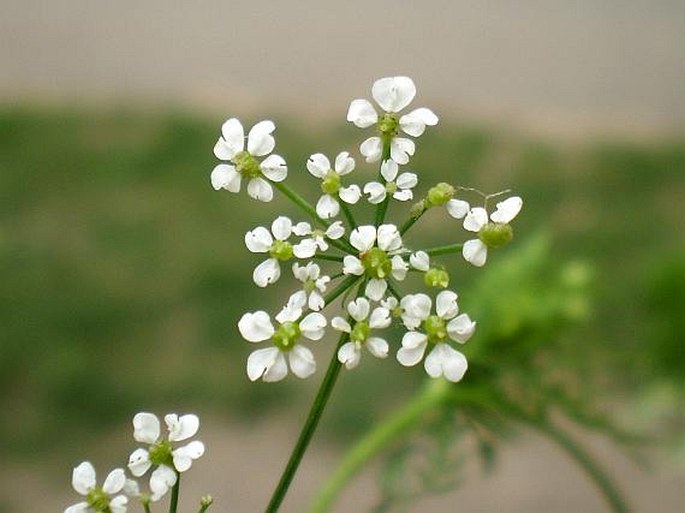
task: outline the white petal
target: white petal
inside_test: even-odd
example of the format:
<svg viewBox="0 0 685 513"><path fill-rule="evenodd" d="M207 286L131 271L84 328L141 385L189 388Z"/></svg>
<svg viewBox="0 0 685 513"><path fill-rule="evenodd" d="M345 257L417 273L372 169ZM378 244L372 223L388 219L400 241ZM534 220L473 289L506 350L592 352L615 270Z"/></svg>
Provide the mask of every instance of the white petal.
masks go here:
<svg viewBox="0 0 685 513"><path fill-rule="evenodd" d="M361 252L369 250L374 244L376 240L376 227L371 225L366 225L355 228L350 235L350 242L352 246Z"/></svg>
<svg viewBox="0 0 685 513"><path fill-rule="evenodd" d="M404 138L394 137L391 142L391 152L390 152L392 160L402 165L407 164L410 156L414 155L415 151L415 144L412 140Z"/></svg>
<svg viewBox="0 0 685 513"><path fill-rule="evenodd" d="M401 248L402 242L399 231L395 225L389 224L383 224L378 227L377 234L378 247L383 250L388 252L395 251Z"/></svg>
<svg viewBox="0 0 685 513"><path fill-rule="evenodd" d="M392 319L390 313L388 309L383 307L376 307L373 311L370 316L369 320L369 324L370 328L375 329L383 329L389 327L391 323Z"/></svg>
<svg viewBox="0 0 685 513"><path fill-rule="evenodd" d="M424 367L429 376L436 378L442 376L452 382L457 382L462 379L468 367L466 359L463 354L457 351L446 344L441 343L436 345L427 357L424 363Z"/></svg>
<svg viewBox="0 0 685 513"><path fill-rule="evenodd" d="M177 478L176 471L165 465L160 465L152 474L150 480L150 489L152 493L151 499L154 501L161 499L176 482Z"/></svg>
<svg viewBox="0 0 685 513"><path fill-rule="evenodd" d="M405 108L414 99L416 92L416 88L412 80L407 77L399 76L397 77L389 77L380 79L375 82L372 87L372 95L375 101L387 112L396 113Z"/></svg>
<svg viewBox="0 0 685 513"><path fill-rule="evenodd" d="M197 459L203 455L205 450L204 444L199 441L193 441L182 447L177 448L172 453L174 466L178 472L184 472L190 468L193 460Z"/></svg>
<svg viewBox="0 0 685 513"><path fill-rule="evenodd" d="M403 297L400 304L405 315L418 319L421 321L427 319L430 314L432 303L430 297L422 293L410 294Z"/></svg>
<svg viewBox="0 0 685 513"><path fill-rule="evenodd" d="M271 230L274 236L277 240L284 241L291 235L292 231L292 221L288 217L284 216L280 216L274 220L271 226Z"/></svg>
<svg viewBox="0 0 685 513"><path fill-rule="evenodd" d="M409 266L399 255L394 255L391 260L392 267L391 274L393 278L399 281L403 281L406 277Z"/></svg>
<svg viewBox="0 0 685 513"><path fill-rule="evenodd" d="M119 492L123 489L126 482L126 476L124 470L120 468L118 468L111 471L106 478L104 482L102 487L103 491L109 495L113 495Z"/></svg>
<svg viewBox="0 0 685 513"><path fill-rule="evenodd" d="M224 189L235 193L239 192L241 184L241 176L235 169L233 166L226 164L218 164L213 170L210 176L212 187L216 190Z"/></svg>
<svg viewBox="0 0 685 513"><path fill-rule="evenodd" d="M248 142L247 147L250 154L257 157L266 155L274 149L275 141L271 134L275 129L274 122L267 120L260 122L253 126L248 135Z"/></svg>
<svg viewBox="0 0 685 513"><path fill-rule="evenodd" d="M375 162L380 160L382 152L382 142L380 137L375 136L369 138L362 142L360 146L360 152L365 158L367 163Z"/></svg>
<svg viewBox="0 0 685 513"><path fill-rule="evenodd" d="M307 162L306 166L309 172L314 176L321 179L330 171L331 167L329 159L323 154L319 153L310 156Z"/></svg>
<svg viewBox="0 0 685 513"><path fill-rule="evenodd" d="M140 448L137 449L130 455L128 463L128 467L131 472L135 477L139 477L143 475L151 467L151 463L149 459L149 454L147 450Z"/></svg>
<svg viewBox="0 0 685 513"><path fill-rule="evenodd" d="M293 227L293 233L298 236L304 236L312 234L312 228L310 224L306 222L298 222Z"/></svg>
<svg viewBox="0 0 685 513"><path fill-rule="evenodd" d="M133 435L135 440L142 443L153 444L159 439L160 433L160 423L158 419L153 413L141 412L135 415L133 419L134 434Z"/></svg>
<svg viewBox="0 0 685 513"><path fill-rule="evenodd" d="M265 202L270 202L273 198L273 190L271 186L268 182L261 178L257 177L250 180L247 187L247 192L249 196L260 201Z"/></svg>
<svg viewBox="0 0 685 513"><path fill-rule="evenodd" d="M327 194L323 194L320 198L317 203L316 207L316 211L318 216L323 219L328 219L337 216L339 212L340 207L338 201L332 196Z"/></svg>
<svg viewBox="0 0 685 513"><path fill-rule="evenodd" d="M86 502L81 502L74 505L67 507L64 511L64 513L87 513L91 512L89 504Z"/></svg>
<svg viewBox="0 0 685 513"><path fill-rule="evenodd" d="M347 306L347 310L350 315L355 321L359 322L364 320L368 317L370 310L370 304L368 300L363 297L359 297L354 300L349 302Z"/></svg>
<svg viewBox="0 0 685 513"><path fill-rule="evenodd" d="M180 417L174 414L165 415L165 422L167 426L169 434L168 439L173 442L177 442L185 440L195 435L199 428L199 418L193 414L187 414Z"/></svg>
<svg viewBox="0 0 685 513"><path fill-rule="evenodd" d="M227 161L232 159L234 157L235 153L226 142L223 137L219 137L213 149L213 153L218 159Z"/></svg>
<svg viewBox="0 0 685 513"><path fill-rule="evenodd" d="M282 182L287 176L287 166L285 161L281 156L274 154L270 155L260 163L260 168L263 174L269 179L274 182Z"/></svg>
<svg viewBox="0 0 685 513"><path fill-rule="evenodd" d="M270 377L282 375L279 379L274 379L271 381L277 381L283 378L287 373L287 366L284 358L278 358L283 355L277 347L270 347L253 351L249 356L247 362L247 375L252 382L262 378L267 381L266 377L268 372Z"/></svg>
<svg viewBox="0 0 685 513"><path fill-rule="evenodd" d="M321 294L318 290L314 290L309 294L308 305L309 309L315 311L320 311L325 305L325 300Z"/></svg>
<svg viewBox="0 0 685 513"><path fill-rule="evenodd" d="M273 239L271 233L264 227L260 226L246 233L245 238L245 245L252 253L267 253L273 243Z"/></svg>
<svg viewBox="0 0 685 513"><path fill-rule="evenodd" d="M335 165L334 169L339 176L343 176L349 173L354 170L355 166L355 162L348 152L342 152L337 155L335 161Z"/></svg>
<svg viewBox="0 0 685 513"><path fill-rule="evenodd" d="M466 216L463 223L463 227L467 230L473 232L478 232L487 224L488 220L487 212L484 208L480 207L475 207L470 210Z"/></svg>
<svg viewBox="0 0 685 513"><path fill-rule="evenodd" d="M361 196L361 191L358 185L354 184L347 187L341 187L338 193L340 198L345 202L349 204L356 204L359 200Z"/></svg>
<svg viewBox="0 0 685 513"><path fill-rule="evenodd" d="M289 298L286 304L279 314L276 315L276 320L281 324L288 321L293 322L301 316L303 308L307 303L307 293L303 290L299 290L292 294Z"/></svg>
<svg viewBox="0 0 685 513"><path fill-rule="evenodd" d="M381 306L388 309L389 311L393 311L394 309L398 307L399 303L396 297L392 296L389 296L380 302Z"/></svg>
<svg viewBox="0 0 685 513"><path fill-rule="evenodd" d="M111 513L125 513L127 510L128 497L124 495L118 495L111 500L109 506Z"/></svg>
<svg viewBox="0 0 685 513"><path fill-rule="evenodd" d="M364 99L356 99L351 102L347 114L347 121L351 122L356 126L360 128L366 128L372 126L377 122L378 118L376 111L370 102Z"/></svg>
<svg viewBox="0 0 685 513"><path fill-rule="evenodd" d="M430 260L429 256L426 252L422 251L418 251L410 255L409 261L411 266L416 269L425 272L429 270L430 266Z"/></svg>
<svg viewBox="0 0 685 513"><path fill-rule="evenodd" d="M292 266L292 271L295 278L304 283L309 279L308 272L308 266L302 266L296 262Z"/></svg>
<svg viewBox="0 0 685 513"><path fill-rule="evenodd" d="M385 280L381 279L370 279L367 283L365 291L365 295L369 298L375 301L380 301L383 297L387 289L387 284Z"/></svg>
<svg viewBox="0 0 685 513"><path fill-rule="evenodd" d="M349 323L343 317L335 316L331 321L331 325L335 330L344 332L349 333L351 332L351 327Z"/></svg>
<svg viewBox="0 0 685 513"><path fill-rule="evenodd" d="M446 208L449 215L457 219L462 219L467 215L470 210L470 206L468 202L462 200L456 199L450 199L446 204Z"/></svg>
<svg viewBox="0 0 685 513"><path fill-rule="evenodd" d="M368 182L364 187L363 193L368 195L368 201L373 204L378 204L384 201L386 196L386 190L385 186L377 182Z"/></svg>
<svg viewBox="0 0 685 513"><path fill-rule="evenodd" d="M265 287L277 281L280 277L281 271L279 261L275 258L269 258L258 265L253 272L253 280L256 285L260 287Z"/></svg>
<svg viewBox="0 0 685 513"><path fill-rule="evenodd" d="M420 136L425 130L425 126L435 126L438 122L438 118L430 109L424 108L418 108L401 117L399 121L400 123L400 128L406 133L414 137Z"/></svg>
<svg viewBox="0 0 685 513"><path fill-rule="evenodd" d="M235 118L232 118L223 123L221 130L223 138L225 142L226 148L230 153L230 157L222 160L231 160L236 153L244 150L245 140L243 127L239 120Z"/></svg>
<svg viewBox="0 0 685 513"><path fill-rule="evenodd" d="M302 259L311 258L316 253L317 247L316 242L312 239L306 239L293 246L293 252L296 257Z"/></svg>
<svg viewBox="0 0 685 513"><path fill-rule="evenodd" d="M380 172L384 179L388 182L394 181L397 176L398 172L398 166L396 162L392 160L385 160L381 165Z"/></svg>
<svg viewBox="0 0 685 513"><path fill-rule="evenodd" d="M479 239L473 239L465 242L462 251L463 257L474 266L481 267L486 263L487 257L487 246Z"/></svg>
<svg viewBox="0 0 685 513"><path fill-rule="evenodd" d="M511 197L501 202L497 203L496 207L496 211L491 214L490 218L493 222L502 223L508 223L516 217L522 208L522 199L516 195L515 197Z"/></svg>
<svg viewBox="0 0 685 513"><path fill-rule="evenodd" d="M298 377L303 379L312 375L316 370L316 363L312 352L307 348L299 344L296 344L289 353L289 361L292 372Z"/></svg>
<svg viewBox="0 0 685 513"><path fill-rule="evenodd" d="M343 260L343 273L347 275L354 275L361 276L364 272L364 268L362 262L357 257L350 255L346 255Z"/></svg>
<svg viewBox="0 0 685 513"><path fill-rule="evenodd" d="M251 342L261 342L269 339L274 335L275 331L268 314L263 311L258 311L251 313L245 313L238 322L238 327L242 337Z"/></svg>
<svg viewBox="0 0 685 513"><path fill-rule="evenodd" d="M360 361L361 355L360 344L353 342L348 342L343 344L338 351L337 356L338 360L349 370L353 369L358 365Z"/></svg>
<svg viewBox="0 0 685 513"><path fill-rule="evenodd" d="M398 201L409 201L413 199L413 192L409 189L400 189L393 193L393 198Z"/></svg>
<svg viewBox="0 0 685 513"><path fill-rule="evenodd" d="M344 235L345 230L342 221L336 221L328 227L325 233L329 239L336 240L340 238Z"/></svg>
<svg viewBox="0 0 685 513"><path fill-rule="evenodd" d="M476 322L472 321L466 313L459 315L447 324L447 330L449 337L460 343L466 342L473 334L475 332Z"/></svg>
<svg viewBox="0 0 685 513"><path fill-rule="evenodd" d="M415 347L407 347L403 345L398 351L396 357L399 363L405 366L413 366L420 362L424 355L427 344L427 340Z"/></svg>
<svg viewBox="0 0 685 513"><path fill-rule="evenodd" d="M365 344L370 353L374 356L378 358L385 358L388 356L389 348L387 341L381 338L377 337L371 337L367 339Z"/></svg>
<svg viewBox="0 0 685 513"><path fill-rule="evenodd" d="M457 295L454 291L447 290L439 292L436 298L436 312L438 316L444 319L450 319L458 314L458 310L457 299Z"/></svg>
<svg viewBox="0 0 685 513"><path fill-rule="evenodd" d="M72 478L72 485L75 491L82 495L87 495L89 491L96 486L96 474L94 468L90 462L84 461L73 469Z"/></svg>
<svg viewBox="0 0 685 513"><path fill-rule="evenodd" d="M302 319L299 324L300 329L303 336L311 340L320 340L324 335L327 322L326 318L321 313L315 312L311 312Z"/></svg>
<svg viewBox="0 0 685 513"><path fill-rule="evenodd" d="M411 349L419 347L427 343L428 338L426 334L416 331L409 331L404 334L401 342L402 346L408 349Z"/></svg>
<svg viewBox="0 0 685 513"><path fill-rule="evenodd" d="M126 481L123 490L126 495L132 497L139 497L141 494L139 485L137 481L132 479L126 479Z"/></svg>
<svg viewBox="0 0 685 513"><path fill-rule="evenodd" d="M418 178L416 174L411 172L404 172L397 178L396 182L397 186L401 189L410 189L415 187L418 182Z"/></svg>

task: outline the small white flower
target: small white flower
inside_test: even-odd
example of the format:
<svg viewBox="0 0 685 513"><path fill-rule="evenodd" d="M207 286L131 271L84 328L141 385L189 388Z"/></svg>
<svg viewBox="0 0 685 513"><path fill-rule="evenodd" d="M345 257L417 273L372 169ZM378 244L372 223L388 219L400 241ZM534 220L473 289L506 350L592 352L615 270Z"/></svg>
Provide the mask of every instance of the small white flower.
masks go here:
<svg viewBox="0 0 685 513"><path fill-rule="evenodd" d="M323 194L318 201L316 207L317 215L324 220L337 216L340 210L338 198L349 204L355 204L362 195L359 186L354 184L343 188L341 177L350 173L354 170L355 162L348 152L341 152L335 159L334 169L332 169L329 159L321 153L311 155L307 162L307 168L312 175L322 180L321 187Z"/></svg>
<svg viewBox="0 0 685 513"><path fill-rule="evenodd" d="M420 271L427 272L430 268L430 259L428 254L424 251L418 251L411 254L409 260L411 267Z"/></svg>
<svg viewBox="0 0 685 513"><path fill-rule="evenodd" d="M464 229L478 234L478 238L466 241L462 249L463 257L474 266L481 267L487 262L488 248L498 247L509 242L513 236L513 232L509 224L518 214L522 207L522 200L518 195L497 203L495 212L490 215L489 222L487 211L482 207L470 208L469 204L462 200L450 200L447 204L448 213L458 219L464 218L463 225Z"/></svg>
<svg viewBox="0 0 685 513"><path fill-rule="evenodd" d="M151 499L156 502L167 493L169 489L176 484L178 473L187 471L192 465L193 460L197 459L203 455L205 448L203 443L196 440L182 446L174 448L172 443L181 442L193 437L199 429L199 418L193 414L179 416L175 414L167 414L164 418L168 433L167 439L161 438L160 422L155 414L144 412L140 412L134 416L133 423L135 440L149 445L147 449L141 448L134 450L129 459L128 468L134 476L139 477L146 473L153 465L157 467L151 474L150 481Z"/></svg>
<svg viewBox="0 0 685 513"><path fill-rule="evenodd" d="M85 497L84 501L65 508L64 513L126 513L128 499L124 494L119 494L124 488L126 481L124 470L120 468L115 469L110 472L101 487L97 485L95 469L90 462L83 462L73 469L72 478L73 489Z"/></svg>
<svg viewBox="0 0 685 513"><path fill-rule="evenodd" d="M291 372L300 378L305 378L313 374L317 368L312 351L297 342L301 335L310 340L320 340L323 336L327 321L323 315L317 312L311 312L298 322L303 310L293 305L291 308L285 308L275 318L280 324L278 330L274 327L268 314L263 311L244 314L237 325L241 334L248 342L260 342L271 339L275 346L257 350L251 353L247 362L247 373L250 380L255 381L260 378L267 382L279 381L286 377L289 363Z"/></svg>
<svg viewBox="0 0 685 513"><path fill-rule="evenodd" d="M379 79L372 85L372 97L384 112L379 116L371 103L364 99L356 99L351 102L346 119L360 128L366 128L377 124L380 135L368 138L360 145L360 151L366 158L366 162L374 162L380 160L383 150L384 142L390 145L390 158L398 164L406 164L415 151L415 146L413 140L398 136L400 130L413 137L419 137L424 131L426 126L435 126L438 122L438 118L432 111L426 108L416 109L400 117L399 113L411 103L416 93L416 88L411 78L399 76Z"/></svg>
<svg viewBox="0 0 685 513"><path fill-rule="evenodd" d="M266 120L258 123L249 131L247 138L247 151L245 147L245 139L243 126L237 118L231 118L222 125L222 134L214 148L214 154L219 159L231 163L217 165L211 173L211 183L215 190L225 189L236 194L240 190L242 179L248 180L247 189L248 195L263 202L269 202L273 197L273 189L268 180L278 182L285 180L287 173L287 167L284 159L278 155L274 154L270 155L260 162L256 158L266 156L273 150L275 143L272 133L275 129L274 122Z"/></svg>
<svg viewBox="0 0 685 513"><path fill-rule="evenodd" d="M368 195L368 201L373 204L378 204L383 202L388 194L391 194L393 198L399 201L410 201L413 197L412 189L417 185L418 181L416 174L408 172L403 173L398 176L398 166L396 162L392 160L385 160L381 165L380 173L385 180L385 184L377 182L370 182L365 185L363 192Z"/></svg>
<svg viewBox="0 0 685 513"><path fill-rule="evenodd" d="M289 297L287 308L304 308L306 305L310 310L317 311L321 310L325 305L323 294L326 290L327 285L330 281L330 277L325 275L321 275L320 267L315 263L309 261L305 266L301 266L297 263L294 263L292 269L294 275L303 285L303 289L296 292Z"/></svg>
<svg viewBox="0 0 685 513"><path fill-rule="evenodd" d="M365 291L366 296L375 301L381 301L387 289L387 279L391 277L398 281L405 280L408 266L399 255L390 256L402 248L402 241L399 231L395 225L385 224L378 227L371 225L358 226L350 233L350 244L360 252L359 257L352 255L346 255L343 260L343 274L360 276L366 273L369 278Z"/></svg>
<svg viewBox="0 0 685 513"><path fill-rule="evenodd" d="M337 353L338 359L348 369L352 369L357 366L361 358L361 346L366 346L371 354L379 358L386 358L389 350L387 341L379 337L370 336L373 329L383 329L388 327L392 320L388 309L384 307L378 307L371 311L370 304L366 298L362 297L348 303L347 310L349 314L355 322L352 326L348 321L341 317L334 317L331 322L332 328L350 334L350 341L342 345Z"/></svg>
<svg viewBox="0 0 685 513"><path fill-rule="evenodd" d="M424 362L424 367L429 376L435 378L443 376L450 381L457 382L461 380L467 369L467 361L463 354L449 345L449 339L463 344L471 337L475 330L475 322L471 321L467 314L458 315L457 294L451 291L441 291L436 298L436 314L431 316L432 301L426 294L413 294L403 297L400 303L403 310L402 319L409 331L403 336L402 345L397 354L397 359L403 366L413 366L421 361L430 345L429 353Z"/></svg>
<svg viewBox="0 0 685 513"><path fill-rule="evenodd" d="M329 246L326 240L338 240L344 235L345 231L342 221L335 221L324 230L316 229L312 229L312 226L306 222L301 222L294 225L292 229L295 235L308 238L303 238L302 243L309 245L314 244L318 250L323 252L328 250Z"/></svg>
<svg viewBox="0 0 685 513"><path fill-rule="evenodd" d="M316 253L317 245L313 239L306 239L294 245L286 240L294 233L292 221L283 215L274 220L271 226L271 232L265 227L258 227L246 233L245 238L245 244L252 253L267 253L271 256L255 268L253 274L253 281L261 288L277 281L281 274L279 261L289 261L293 256L303 259L312 257Z"/></svg>

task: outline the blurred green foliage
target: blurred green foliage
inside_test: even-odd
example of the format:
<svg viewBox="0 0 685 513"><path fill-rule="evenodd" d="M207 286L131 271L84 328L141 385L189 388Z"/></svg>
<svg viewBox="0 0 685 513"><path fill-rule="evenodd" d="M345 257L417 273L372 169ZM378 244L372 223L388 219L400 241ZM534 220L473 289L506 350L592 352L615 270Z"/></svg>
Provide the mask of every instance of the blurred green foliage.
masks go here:
<svg viewBox="0 0 685 513"><path fill-rule="evenodd" d="M74 440L97 427L124 422L137 410L216 412L242 418L308 398L307 390L316 383L247 384L244 367L250 347L237 334L236 321L245 310L277 308L287 293L287 283L262 291L251 285L251 269L259 261L242 246L244 232L283 213L299 219L301 215L283 199L263 206L241 195L212 191L208 176L216 162L211 151L223 119L200 118L176 112L95 111L6 108L0 112L0 402L0 454L34 454L54 446L55 437ZM566 307L582 320L572 334L574 351L565 352L560 376L571 371L599 397L636 397L653 382L682 383L685 367L682 339L685 304L685 271L681 205L685 190L685 142L678 140L647 144L603 142L582 146L554 144L478 127L445 124L421 137L411 168L420 174L422 191L438 180L494 192L509 185L525 199L524 211L514 223L517 237L525 239L542 230L553 235L546 273L564 273L569 283L586 280L594 301L569 301ZM345 376L324 421L327 427L353 436L378 418L378 405L399 404L422 378L421 369L402 371L390 362L368 362L351 376ZM345 148L356 154L360 131L348 126L298 128L297 123L277 118L277 152L287 159L294 188L315 188L303 165L308 155L317 151L332 154ZM491 294L477 292L482 274L460 262L445 260L461 298L460 306L479 320L501 297L490 277ZM499 304L500 318L478 323L485 341L491 331L515 329L518 318L514 314L532 299L510 290L506 300L517 305L510 316ZM454 226L457 241L464 239L455 222L430 211L412 237L435 242L437 233ZM493 348L479 345L479 333L468 345L485 358ZM377 401L351 391L372 390ZM508 248L493 254L494 259L507 259ZM669 429L681 430L683 419L676 419ZM545 345L543 331L531 343ZM585 262L562 270L560 263ZM478 379L475 366L468 379ZM529 313L545 317L544 310Z"/></svg>

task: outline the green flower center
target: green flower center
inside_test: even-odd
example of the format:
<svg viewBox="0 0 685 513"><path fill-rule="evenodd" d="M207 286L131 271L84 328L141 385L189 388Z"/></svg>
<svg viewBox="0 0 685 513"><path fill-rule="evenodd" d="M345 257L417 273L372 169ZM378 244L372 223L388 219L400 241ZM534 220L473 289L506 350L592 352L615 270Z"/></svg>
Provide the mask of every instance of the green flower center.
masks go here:
<svg viewBox="0 0 685 513"><path fill-rule="evenodd" d="M339 174L333 170L329 170L324 177L321 184L321 190L326 194L333 195L337 195L341 187L341 178Z"/></svg>
<svg viewBox="0 0 685 513"><path fill-rule="evenodd" d="M393 195L397 190L398 188L396 184L396 183L391 181L386 183L385 187L387 194Z"/></svg>
<svg viewBox="0 0 685 513"><path fill-rule="evenodd" d="M430 287L445 288L449 285L449 275L447 271L443 269L435 268L431 268L425 273L424 277L424 281L426 285Z"/></svg>
<svg viewBox="0 0 685 513"><path fill-rule="evenodd" d="M172 454L173 448L170 442L166 440L163 440L151 446L148 449L150 461L153 465L166 465L173 468L173 458Z"/></svg>
<svg viewBox="0 0 685 513"><path fill-rule="evenodd" d="M110 501L109 496L105 493L101 487L95 487L89 491L86 497L86 501L91 508L99 512L109 513L110 511L109 505Z"/></svg>
<svg viewBox="0 0 685 513"><path fill-rule="evenodd" d="M478 234L479 239L490 248L495 248L500 247L510 242L513 238L513 230L509 224L503 223L496 223L490 222L481 229Z"/></svg>
<svg viewBox="0 0 685 513"><path fill-rule="evenodd" d="M316 281L312 279L309 279L303 283L303 289L308 295L316 289Z"/></svg>
<svg viewBox="0 0 685 513"><path fill-rule="evenodd" d="M430 206L441 206L447 203L451 199L452 199L455 193L454 187L447 183L441 182L429 189L427 196L427 200Z"/></svg>
<svg viewBox="0 0 685 513"><path fill-rule="evenodd" d="M235 154L232 160L235 165L237 171L245 178L255 178L261 176L261 172L258 161L250 154L246 151L242 151Z"/></svg>
<svg viewBox="0 0 685 513"><path fill-rule="evenodd" d="M386 252L377 247L373 247L360 256L367 275L372 278L383 279L389 275L392 269L392 263Z"/></svg>
<svg viewBox="0 0 685 513"><path fill-rule="evenodd" d="M447 331L445 321L440 317L436 315L431 315L423 323L423 328L428 336L429 342L436 343L444 341L447 337Z"/></svg>
<svg viewBox="0 0 685 513"><path fill-rule="evenodd" d="M272 338L275 346L284 351L288 351L293 348L297 339L301 333L298 323L288 321L282 324L273 336Z"/></svg>
<svg viewBox="0 0 685 513"><path fill-rule="evenodd" d="M378 122L378 130L381 134L381 138L385 141L389 141L393 137L398 135L399 131L399 119L396 114L388 113L384 113L380 118Z"/></svg>
<svg viewBox="0 0 685 513"><path fill-rule="evenodd" d="M364 343L367 339L370 333L370 327L367 321L358 321L354 326L350 334L350 338L353 342Z"/></svg>
<svg viewBox="0 0 685 513"><path fill-rule="evenodd" d="M289 242L277 240L270 246L269 253L272 257L282 261L286 261L292 258L294 253L292 245Z"/></svg>

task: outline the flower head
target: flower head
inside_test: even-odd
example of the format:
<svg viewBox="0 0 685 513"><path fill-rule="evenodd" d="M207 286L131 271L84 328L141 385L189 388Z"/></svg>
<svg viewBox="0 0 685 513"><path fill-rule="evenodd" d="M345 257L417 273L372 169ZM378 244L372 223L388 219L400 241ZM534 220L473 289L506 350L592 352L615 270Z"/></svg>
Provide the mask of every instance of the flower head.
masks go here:
<svg viewBox="0 0 685 513"><path fill-rule="evenodd" d="M317 311L321 310L325 305L324 299L322 294L325 293L327 285L330 281L330 276L322 275L319 265L309 261L305 266L301 266L294 262L292 270L295 278L302 283L302 289L291 295L286 308L304 308L306 305L310 310Z"/></svg>
<svg viewBox="0 0 685 513"><path fill-rule="evenodd" d="M85 501L72 505L65 509L64 513L126 513L128 498L123 494L119 494L124 488L126 477L123 469L119 468L115 469L108 474L102 486L97 486L95 469L90 462L83 462L73 469L72 480L72 486L77 492L85 497Z"/></svg>
<svg viewBox="0 0 685 513"><path fill-rule="evenodd" d="M336 157L334 168L332 168L329 159L321 153L311 155L307 162L307 169L315 177L321 179L321 189L323 194L318 201L316 207L317 215L324 220L337 216L340 210L339 199L349 204L355 204L361 198L361 192L359 186L354 184L344 187L342 183L342 177L352 172L355 167L355 162L348 152L342 152Z"/></svg>
<svg viewBox="0 0 685 513"><path fill-rule="evenodd" d="M398 175L398 166L396 162L392 160L385 160L381 165L380 172L386 183L370 182L364 186L364 193L369 195L368 199L370 203L375 204L382 203L388 194L398 201L410 201L413 197L412 189L418 184L418 179L415 173L407 172Z"/></svg>
<svg viewBox="0 0 685 513"><path fill-rule="evenodd" d="M245 148L245 139L243 126L237 118L231 118L224 123L221 130L222 134L214 147L214 154L218 159L230 162L217 165L211 173L211 183L215 190L225 189L235 193L240 191L242 179L248 180L247 189L248 194L255 199L265 202L271 201L273 197L273 190L269 182L281 182L287 177L287 167L284 159L278 155L274 154L270 155L260 162L257 158L266 156L274 149L275 141L271 134L275 129L274 123L268 120L262 121L253 126L247 137L247 148Z"/></svg>
<svg viewBox="0 0 685 513"><path fill-rule="evenodd" d="M335 221L324 230L320 229L313 229L309 223L305 222L300 222L293 226L292 230L295 235L303 237L302 244L307 243L311 240L318 250L323 251L327 251L329 247L327 240L338 240L344 235L345 231L342 221Z"/></svg>
<svg viewBox="0 0 685 513"><path fill-rule="evenodd" d="M372 311L368 300L362 296L347 304L347 310L354 323L350 323L342 317L332 318L331 325L335 329L349 334L350 341L342 345L337 353L338 359L348 369L352 369L357 366L361 358L361 348L365 345L371 354L379 358L386 358L388 353L388 344L386 340L379 337L371 336L371 331L375 329L383 329L388 327L392 321L389 310L384 307L377 307Z"/></svg>
<svg viewBox="0 0 685 513"><path fill-rule="evenodd" d="M371 103L364 99L357 99L352 101L348 110L347 119L361 129L376 125L380 135L368 138L360 145L360 151L366 158L366 162L374 162L380 160L385 145L390 147L390 158L398 164L406 164L415 151L414 142L410 139L398 136L401 131L413 137L419 137L424 131L426 126L433 126L437 124L439 118L428 108L419 108L401 116L400 112L411 103L416 94L416 88L413 81L407 77L399 76L379 79L372 85L372 96L383 112L379 115Z"/></svg>

